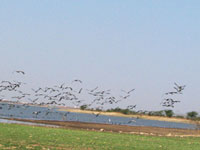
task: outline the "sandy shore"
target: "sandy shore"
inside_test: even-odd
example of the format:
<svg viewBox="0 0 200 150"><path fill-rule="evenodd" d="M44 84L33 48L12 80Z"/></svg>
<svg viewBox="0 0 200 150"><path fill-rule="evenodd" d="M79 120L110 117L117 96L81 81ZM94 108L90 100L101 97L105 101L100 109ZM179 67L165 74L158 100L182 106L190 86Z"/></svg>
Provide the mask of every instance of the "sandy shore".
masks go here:
<svg viewBox="0 0 200 150"><path fill-rule="evenodd" d="M165 121L172 122L185 123L192 124L196 124L196 122L194 121L183 118L179 118L171 117L172 118L166 117L155 116L141 115L127 115L117 112L100 112L101 116L102 115L114 116L127 117L139 118L143 119L152 120ZM98 114L99 112L95 111L84 110L76 109L66 108L57 109L60 111L65 111L72 112L81 113L94 114Z"/></svg>

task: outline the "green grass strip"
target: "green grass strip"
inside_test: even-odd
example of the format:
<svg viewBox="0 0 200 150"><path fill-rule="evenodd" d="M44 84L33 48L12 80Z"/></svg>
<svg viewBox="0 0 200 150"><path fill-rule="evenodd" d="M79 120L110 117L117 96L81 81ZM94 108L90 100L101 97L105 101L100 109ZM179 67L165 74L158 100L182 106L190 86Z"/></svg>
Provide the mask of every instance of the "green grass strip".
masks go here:
<svg viewBox="0 0 200 150"><path fill-rule="evenodd" d="M30 126L23 125L9 124L4 124L0 123L0 150L6 149L27 150L25 149L44 150L68 149L79 150L110 150L108 149L117 150L200 150L200 138L189 137L185 138L177 137L164 137L148 136L117 133L101 132L90 131L82 130L76 130L56 128L50 128Z"/></svg>

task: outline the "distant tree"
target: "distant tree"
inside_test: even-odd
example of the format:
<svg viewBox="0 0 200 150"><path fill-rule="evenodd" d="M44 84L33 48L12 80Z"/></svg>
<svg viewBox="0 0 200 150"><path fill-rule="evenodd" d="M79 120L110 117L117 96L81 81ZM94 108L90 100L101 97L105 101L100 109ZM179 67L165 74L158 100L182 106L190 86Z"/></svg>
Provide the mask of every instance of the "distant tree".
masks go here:
<svg viewBox="0 0 200 150"><path fill-rule="evenodd" d="M174 117L179 118L185 118L185 117L181 115L177 115Z"/></svg>
<svg viewBox="0 0 200 150"><path fill-rule="evenodd" d="M130 110L128 109L123 109L122 108L121 113L125 114L129 114L130 112Z"/></svg>
<svg viewBox="0 0 200 150"><path fill-rule="evenodd" d="M122 110L122 109L118 107L113 109L112 110L112 111L117 112L121 112Z"/></svg>
<svg viewBox="0 0 200 150"><path fill-rule="evenodd" d="M102 109L101 108L97 108L94 110L98 111L102 111Z"/></svg>
<svg viewBox="0 0 200 150"><path fill-rule="evenodd" d="M173 110L165 110L165 115L168 117L172 117L174 114Z"/></svg>
<svg viewBox="0 0 200 150"><path fill-rule="evenodd" d="M196 111L192 111L187 113L187 118L192 119L193 119L197 118L198 114Z"/></svg>
<svg viewBox="0 0 200 150"><path fill-rule="evenodd" d="M80 109L83 110L87 109L87 105L84 105L80 106Z"/></svg>
<svg viewBox="0 0 200 150"><path fill-rule="evenodd" d="M163 110L159 111L151 111L147 114L150 116L164 116L165 115L163 111Z"/></svg>

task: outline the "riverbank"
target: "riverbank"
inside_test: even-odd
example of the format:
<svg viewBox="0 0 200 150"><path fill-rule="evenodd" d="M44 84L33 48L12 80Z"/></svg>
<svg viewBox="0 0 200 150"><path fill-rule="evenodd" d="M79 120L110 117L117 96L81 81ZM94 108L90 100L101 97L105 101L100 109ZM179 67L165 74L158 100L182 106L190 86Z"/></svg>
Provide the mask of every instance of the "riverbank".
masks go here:
<svg viewBox="0 0 200 150"><path fill-rule="evenodd" d="M172 118L161 116L156 116L140 115L141 114L135 115L127 115L117 112L100 112L96 111L84 110L79 109L67 108L60 108L57 110L61 111L65 111L79 113L94 114L98 114L100 113L102 115L112 116L129 117L144 119L151 120L163 121L172 122L183 123L192 124L196 124L197 122L187 119L183 118L170 117Z"/></svg>
<svg viewBox="0 0 200 150"><path fill-rule="evenodd" d="M114 132L121 133L136 134L141 135L158 136L177 137L200 137L200 130L185 129L165 128L158 127L140 126L134 126L120 125L108 124L90 123L74 121L54 121L40 120L20 119L15 119L8 119L10 120L15 120L19 121L37 123L51 125L59 126L61 128L70 129L87 130L103 132Z"/></svg>
<svg viewBox="0 0 200 150"><path fill-rule="evenodd" d="M200 124L200 120L199 122L190 120L189 119L173 117L169 118L170 117L160 116L152 116L140 114L133 115L129 115L123 114L119 112L100 112L96 111L84 110L61 106L57 107L55 107L57 110L62 111L72 112L79 113L94 114L98 115L98 114L102 115L111 116L128 117L144 119L151 120L163 121L172 122L182 123L193 124ZM25 105L29 106L44 107L50 107L47 105L38 105L34 104L20 103L18 102L16 103L8 101L1 101L0 103L6 103L10 104Z"/></svg>

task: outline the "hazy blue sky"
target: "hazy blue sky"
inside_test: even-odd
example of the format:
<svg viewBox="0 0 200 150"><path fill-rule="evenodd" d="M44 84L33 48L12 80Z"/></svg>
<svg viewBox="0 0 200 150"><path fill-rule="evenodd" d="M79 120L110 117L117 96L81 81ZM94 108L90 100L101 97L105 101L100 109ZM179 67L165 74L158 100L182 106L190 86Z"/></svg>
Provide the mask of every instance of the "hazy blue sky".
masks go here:
<svg viewBox="0 0 200 150"><path fill-rule="evenodd" d="M25 78L34 85L41 85L68 82L76 78L78 78L84 81L85 86L90 87L100 86L109 89L127 89L136 88L135 94L132 96L131 103L136 104L138 109L146 109L151 110L164 109L160 105L163 93L173 90L173 83L186 84L187 86L182 96L176 97L183 102L175 106L174 110L178 112L184 112L192 110L200 111L200 36L200 0L175 0L171 1L145 0L97 0L78 0L74 1L60 0L61 1L35 0L30 1L24 0L12 1L0 0L0 71L0 80L2 80L10 78L13 70L24 70L27 74Z"/></svg>

